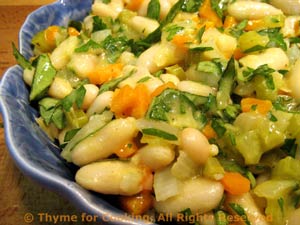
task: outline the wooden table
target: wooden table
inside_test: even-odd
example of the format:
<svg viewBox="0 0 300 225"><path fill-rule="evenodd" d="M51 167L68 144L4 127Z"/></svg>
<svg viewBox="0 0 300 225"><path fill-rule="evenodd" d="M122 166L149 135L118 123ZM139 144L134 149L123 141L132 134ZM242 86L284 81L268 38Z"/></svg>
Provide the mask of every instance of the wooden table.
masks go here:
<svg viewBox="0 0 300 225"><path fill-rule="evenodd" d="M54 224L53 222L47 223L38 220L37 213L47 213L51 215L78 215L82 214L78 211L69 203L60 196L45 189L40 186L21 174L21 172L17 169L7 151L4 138L4 132L3 128L0 128L0 225L22 225L29 224L24 221L25 213L30 213L36 217L34 221L30 224L36 225L45 224ZM19 29L28 14L43 4L54 2L53 0L0 0L0 75L2 75L7 68L15 64L15 61L12 55L11 42L17 43ZM58 223L64 225L69 224L80 224L64 222L65 223Z"/></svg>

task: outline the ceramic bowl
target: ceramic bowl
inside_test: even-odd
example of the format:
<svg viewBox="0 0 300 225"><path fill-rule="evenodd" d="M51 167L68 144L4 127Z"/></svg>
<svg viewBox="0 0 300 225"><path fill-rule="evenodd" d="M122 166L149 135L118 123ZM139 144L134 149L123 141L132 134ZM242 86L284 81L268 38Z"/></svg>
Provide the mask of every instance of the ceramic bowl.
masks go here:
<svg viewBox="0 0 300 225"><path fill-rule="evenodd" d="M102 224L135 225L136 224L149 224L149 221L137 220L136 218L126 214L115 206L111 200L105 196L88 191L76 184L74 180L76 169L74 165L67 163L60 156L60 150L47 136L39 127L35 120L37 112L34 108L30 106L28 99L28 89L22 79L22 68L16 65L8 69L1 79L0 88L0 106L4 124L6 142L8 150L15 163L24 174L43 186L61 195L70 201L81 211L102 221ZM30 44L33 35L51 25L67 25L69 20L79 20L84 18L90 11L92 0L61 0L52 4L41 7L29 15L21 28L19 35L19 48L22 54L27 58L32 57L32 50Z"/></svg>

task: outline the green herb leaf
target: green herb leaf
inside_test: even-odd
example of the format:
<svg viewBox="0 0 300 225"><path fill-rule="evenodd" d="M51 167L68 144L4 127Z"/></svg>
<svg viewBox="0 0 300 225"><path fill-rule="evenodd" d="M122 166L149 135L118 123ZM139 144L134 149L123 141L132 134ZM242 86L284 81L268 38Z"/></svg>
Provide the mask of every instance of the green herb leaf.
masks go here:
<svg viewBox="0 0 300 225"><path fill-rule="evenodd" d="M74 129L67 131L64 137L64 142L67 142L71 140L76 134L80 129L81 128L76 128L78 129Z"/></svg>
<svg viewBox="0 0 300 225"><path fill-rule="evenodd" d="M183 30L184 28L175 24L171 24L173 25L170 25L166 27L165 28L164 30L168 33L167 40L167 41L171 41L175 35Z"/></svg>
<svg viewBox="0 0 300 225"><path fill-rule="evenodd" d="M244 29L247 25L248 24L248 20L242 20L241 22L234 27L230 29L229 33L233 36L237 38L238 38L244 33Z"/></svg>
<svg viewBox="0 0 300 225"><path fill-rule="evenodd" d="M248 218L243 207L242 208L239 204L233 203L229 203L229 205L232 209L233 210L241 217L242 217L246 225L251 225L251 223Z"/></svg>
<svg viewBox="0 0 300 225"><path fill-rule="evenodd" d="M39 56L37 60L37 64L33 79L29 98L31 100L29 101L35 100L42 97L45 93L50 85L51 85L54 78L56 74L56 70L55 69L52 65L49 57L47 54L43 54Z"/></svg>
<svg viewBox="0 0 300 225"><path fill-rule="evenodd" d="M101 44L102 47L105 51L107 59L110 63L115 63L115 62L120 56L123 52L127 50L130 46L129 42L126 37L115 37L115 38L110 35L109 36L105 38Z"/></svg>
<svg viewBox="0 0 300 225"><path fill-rule="evenodd" d="M198 11L203 1L204 0L186 0L182 7L182 10L186 12L193 13Z"/></svg>
<svg viewBox="0 0 300 225"><path fill-rule="evenodd" d="M160 4L159 0L150 0L150 1L147 8L147 17L157 20L159 20L160 16Z"/></svg>
<svg viewBox="0 0 300 225"><path fill-rule="evenodd" d="M74 103L76 104L79 109L82 105L83 101L86 91L87 90L83 87L85 86L80 86L80 87L74 90L67 96L61 100L61 104L64 110L68 112L70 110Z"/></svg>
<svg viewBox="0 0 300 225"><path fill-rule="evenodd" d="M294 159L296 155L296 153L298 146L296 142L296 139L285 139L285 143L280 147L281 150L289 156L293 157Z"/></svg>
<svg viewBox="0 0 300 225"><path fill-rule="evenodd" d="M77 48L75 50L76 53L87 52L90 50L94 50L102 48L101 47L101 45L91 39L89 41Z"/></svg>
<svg viewBox="0 0 300 225"><path fill-rule="evenodd" d="M153 128L144 128L146 129L142 129L142 133L145 134L158 137L168 140L174 141L178 140L177 136L176 136L173 134L168 133L162 130L157 129Z"/></svg>
<svg viewBox="0 0 300 225"><path fill-rule="evenodd" d="M31 63L19 52L14 43L12 43L13 53L14 56L18 64L24 69L31 69L32 67Z"/></svg>
<svg viewBox="0 0 300 225"><path fill-rule="evenodd" d="M107 26L99 16L94 16L92 17L93 21L93 28L92 32L94 32L102 30L107 29Z"/></svg>

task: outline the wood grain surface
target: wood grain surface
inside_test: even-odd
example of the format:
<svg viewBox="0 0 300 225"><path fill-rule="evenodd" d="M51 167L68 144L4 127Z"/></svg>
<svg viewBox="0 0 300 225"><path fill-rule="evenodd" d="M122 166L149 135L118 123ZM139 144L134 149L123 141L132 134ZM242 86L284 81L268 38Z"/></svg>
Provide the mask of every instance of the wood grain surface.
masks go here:
<svg viewBox="0 0 300 225"><path fill-rule="evenodd" d="M80 216L81 214L75 207L58 195L43 188L23 175L14 164L6 148L3 128L0 128L0 225L21 225L30 224L34 225L47 224L59 224L63 225L72 224L83 224L80 222L67 222L65 221L56 223L48 217L41 218L38 214L43 213L50 215L75 215ZM7 68L15 64L15 61L12 55L11 42L17 43L18 39L18 32L27 15L42 4L53 2L53 0L0 0L0 76L4 73ZM26 220L27 213L31 213L36 218L31 222Z"/></svg>

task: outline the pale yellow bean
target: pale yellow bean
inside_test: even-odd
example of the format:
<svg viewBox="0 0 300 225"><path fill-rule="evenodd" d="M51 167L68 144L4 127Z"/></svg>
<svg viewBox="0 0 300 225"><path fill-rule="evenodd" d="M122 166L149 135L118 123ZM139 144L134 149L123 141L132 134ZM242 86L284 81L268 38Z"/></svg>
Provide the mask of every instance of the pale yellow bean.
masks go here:
<svg viewBox="0 0 300 225"><path fill-rule="evenodd" d="M160 79L163 80L164 83L171 82L176 86L178 85L180 81L178 77L172 74L162 74L161 76L160 74Z"/></svg>
<svg viewBox="0 0 300 225"><path fill-rule="evenodd" d="M180 145L181 149L187 153L192 160L201 165L205 163L210 155L211 149L211 147L206 137L198 130L194 128L186 128L181 132L180 139Z"/></svg>
<svg viewBox="0 0 300 225"><path fill-rule="evenodd" d="M292 211L288 218L287 220L287 224L285 225L299 225L300 217L300 208L295 209L293 212Z"/></svg>
<svg viewBox="0 0 300 225"><path fill-rule="evenodd" d="M97 15L101 17L110 17L114 19L116 19L121 11L123 10L124 6L123 1L121 0L113 0L108 3L108 4L97 1L92 5L92 10L93 14Z"/></svg>
<svg viewBox="0 0 300 225"><path fill-rule="evenodd" d="M154 31L159 27L159 23L155 20L146 17L138 16L134 16L129 22L128 20L128 25L133 29L139 33L144 36L147 36Z"/></svg>
<svg viewBox="0 0 300 225"><path fill-rule="evenodd" d="M149 144L139 149L139 151L135 155L133 161L137 161L135 162L140 163L143 165L145 165L154 171L165 167L171 163L174 159L175 157L175 153L173 149L174 147L170 145L166 144Z"/></svg>
<svg viewBox="0 0 300 225"><path fill-rule="evenodd" d="M93 103L97 96L99 92L99 88L96 85L92 84L85 84L84 87L86 91L86 93L84 97L82 107L84 110L88 109L91 104Z"/></svg>
<svg viewBox="0 0 300 225"><path fill-rule="evenodd" d="M55 77L52 83L49 88L48 92L49 96L53 97L54 98L61 99L65 97L71 93L73 89L70 83L70 82L65 79L59 77Z"/></svg>
<svg viewBox="0 0 300 225"><path fill-rule="evenodd" d="M92 102L90 106L87 110L87 115L90 116L96 113L102 113L106 108L110 108L112 100L113 94L115 92L111 91L106 91L97 96L93 102Z"/></svg>
<svg viewBox="0 0 300 225"><path fill-rule="evenodd" d="M177 85L178 89L181 91L187 92L193 94L203 96L209 96L210 94L214 94L215 91L210 86L202 84L198 82L186 80L182 81L180 81Z"/></svg>
<svg viewBox="0 0 300 225"><path fill-rule="evenodd" d="M271 4L280 9L286 14L291 15L299 15L300 13L300 1L298 0L270 0L270 4Z"/></svg>
<svg viewBox="0 0 300 225"><path fill-rule="evenodd" d="M23 78L26 84L30 86L32 85L33 78L35 71L36 70L32 68L32 69L25 68L23 72Z"/></svg>
<svg viewBox="0 0 300 225"><path fill-rule="evenodd" d="M89 53L73 53L68 64L68 68L75 72L80 78L87 78L89 73L93 72L94 71L96 66L99 61L99 59L96 55Z"/></svg>
<svg viewBox="0 0 300 225"><path fill-rule="evenodd" d="M175 196L167 199L163 201L156 201L154 206L157 211L164 213L168 213L176 217L178 213L188 208L194 213L200 213L200 214L208 212L217 207L221 200L222 199L224 190L222 184L216 181L200 177L192 179L190 179L184 182L181 187L180 192Z"/></svg>
<svg viewBox="0 0 300 225"><path fill-rule="evenodd" d="M54 50L51 54L50 57L50 59L54 67L59 70L66 66L70 59L75 49L76 48L77 48L80 42L79 38L75 36L70 36L65 40L56 48Z"/></svg>
<svg viewBox="0 0 300 225"><path fill-rule="evenodd" d="M285 18L285 21L284 26L281 30L281 32L284 36L285 37L294 37L299 35L299 29L297 27L299 26L300 16L289 16Z"/></svg>
<svg viewBox="0 0 300 225"><path fill-rule="evenodd" d="M228 14L232 16L239 20L249 19L253 20L262 18L269 15L277 15L282 14L284 13L280 10L269 4L261 2L249 1L236 1L228 6Z"/></svg>
<svg viewBox="0 0 300 225"><path fill-rule="evenodd" d="M270 48L259 54L250 54L240 59L239 61L243 66L248 67L255 69L262 65L266 64L271 68L275 69L276 70L280 70L287 69L289 65L289 60L286 53L280 48Z"/></svg>
<svg viewBox="0 0 300 225"><path fill-rule="evenodd" d="M98 162L89 164L79 169L76 174L75 179L77 183L86 189L90 190L104 194L125 195L133 195L139 193L142 189L142 183L145 175L142 169L128 162L115 160L110 160L106 161Z"/></svg>
<svg viewBox="0 0 300 225"><path fill-rule="evenodd" d="M78 166L82 166L95 161L107 158L114 153L114 152L122 147L131 140L135 137L138 131L136 126L136 122L134 118L129 117L125 119L118 119L114 120L109 123L103 128L97 132L93 135L86 138L75 146L71 153L72 155L72 162Z"/></svg>

